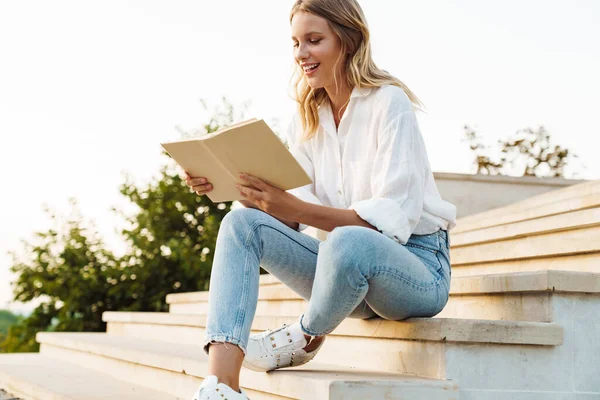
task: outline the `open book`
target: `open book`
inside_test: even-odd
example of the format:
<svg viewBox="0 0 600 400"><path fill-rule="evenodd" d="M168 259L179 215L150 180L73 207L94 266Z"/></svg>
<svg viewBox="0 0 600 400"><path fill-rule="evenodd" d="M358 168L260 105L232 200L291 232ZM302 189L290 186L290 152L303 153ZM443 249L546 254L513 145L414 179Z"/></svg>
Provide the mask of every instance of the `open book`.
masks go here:
<svg viewBox="0 0 600 400"><path fill-rule="evenodd" d="M213 186L213 190L206 194L212 202L224 202L247 199L236 188L235 184L249 185L246 181L240 179L238 174L243 172L259 178L269 184L282 190L292 189L312 183L312 180L279 138L264 121L253 118L224 128L212 133L161 144L170 156L186 171L193 177L205 177Z"/></svg>

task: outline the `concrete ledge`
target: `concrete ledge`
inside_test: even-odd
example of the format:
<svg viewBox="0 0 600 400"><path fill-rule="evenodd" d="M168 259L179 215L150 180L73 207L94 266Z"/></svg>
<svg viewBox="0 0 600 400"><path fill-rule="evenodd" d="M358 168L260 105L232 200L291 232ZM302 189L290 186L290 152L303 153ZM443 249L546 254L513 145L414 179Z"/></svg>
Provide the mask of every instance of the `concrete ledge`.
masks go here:
<svg viewBox="0 0 600 400"><path fill-rule="evenodd" d="M486 343L503 344L520 344L550 346L555 346L563 344L563 334L562 327L556 324L543 322L482 320L450 318L411 318L401 321L389 321L377 317L366 320L354 319L345 319L330 335L337 335L369 338L430 341L439 342ZM120 322L187 326L196 327L206 327L206 315L190 315L155 312L103 312L103 322ZM261 331L287 324L291 324L298 320L298 316L255 316L252 326L252 330Z"/></svg>
<svg viewBox="0 0 600 400"><path fill-rule="evenodd" d="M600 274L574 271L548 270L493 274L452 277L449 300L443 310L433 318L458 318L513 321L553 322L555 317L552 312L552 302L569 294L579 293L600 294ZM267 316L290 315L300 315L307 309L308 301L280 282L273 275L261 275L257 306L255 315ZM187 293L173 294L169 301L169 314L206 314L208 310L208 292L193 292Z"/></svg>
<svg viewBox="0 0 600 400"><path fill-rule="evenodd" d="M475 244L451 249L450 255L452 262L452 266L460 265L513 260L522 260L534 258L555 258L570 255L592 253L600 253L600 225L583 228L530 236L493 242Z"/></svg>
<svg viewBox="0 0 600 400"><path fill-rule="evenodd" d="M494 274L504 274L520 272L529 272L550 270L557 271L585 272L592 273L600 273L600 251L593 253L585 253L570 255L565 255L558 257L544 257L513 260L501 260L489 262L466 264L458 264L453 261L452 268L452 279L461 277Z"/></svg>
<svg viewBox="0 0 600 400"><path fill-rule="evenodd" d="M544 270L540 271L511 272L513 273L453 277L451 280L450 295L497 293L524 292L537 292L541 291L564 292L600 293L600 274L596 273L573 271ZM301 299L301 297L271 274L262 274L259 279L259 300L272 300ZM193 292L167 294L166 299L167 304L203 302L208 302L208 290L207 291Z"/></svg>
<svg viewBox="0 0 600 400"><path fill-rule="evenodd" d="M521 176L517 177L502 175L465 174L457 173L437 172L433 172L435 180L456 180L465 181L488 182L498 183L496 182L519 184L525 183L531 185L554 186L560 188L586 182L589 180L581 179L571 179L559 178L541 177Z"/></svg>
<svg viewBox="0 0 600 400"><path fill-rule="evenodd" d="M493 274L481 276L472 276L453 278L451 282L451 293L456 295L492 293L533 292L557 292L580 293L600 293L600 274L594 273L574 271L544 270L546 271L520 272L516 272L508 274Z"/></svg>
<svg viewBox="0 0 600 400"><path fill-rule="evenodd" d="M593 180L545 193L540 194L506 205L462 217L457 220L457 226L451 231L457 233L467 231L473 231L478 229L548 216L600 206L600 180Z"/></svg>
<svg viewBox="0 0 600 400"><path fill-rule="evenodd" d="M76 365L65 362L61 362L37 353L0 354L0 387L4 388L16 395L27 400L92 400L117 399L140 400L176 400L177 397L122 381L102 373Z"/></svg>
<svg viewBox="0 0 600 400"><path fill-rule="evenodd" d="M548 234L555 232L570 231L579 229L592 227L600 225L600 208L596 208L586 209L521 221L514 222L507 224L483 228L472 231L460 232L451 231L450 235L451 243L451 248L454 249L464 246L470 246L481 243L498 242L504 240L518 239L527 240L527 237Z"/></svg>

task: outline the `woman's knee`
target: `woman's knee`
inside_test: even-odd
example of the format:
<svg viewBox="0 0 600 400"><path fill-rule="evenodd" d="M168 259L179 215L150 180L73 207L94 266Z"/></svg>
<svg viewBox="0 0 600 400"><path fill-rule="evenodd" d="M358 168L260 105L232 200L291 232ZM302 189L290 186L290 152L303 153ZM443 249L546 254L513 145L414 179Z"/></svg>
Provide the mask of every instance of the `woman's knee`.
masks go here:
<svg viewBox="0 0 600 400"><path fill-rule="evenodd" d="M253 225L257 219L264 218L265 213L260 210L252 208L245 208L240 208L229 211L222 220L221 224L229 225L233 227L248 226Z"/></svg>
<svg viewBox="0 0 600 400"><path fill-rule="evenodd" d="M320 243L319 256L328 258L334 265L341 266L345 266L355 264L352 262L357 260L364 249L365 238L368 228L356 226L342 226L334 228L328 235L326 240Z"/></svg>

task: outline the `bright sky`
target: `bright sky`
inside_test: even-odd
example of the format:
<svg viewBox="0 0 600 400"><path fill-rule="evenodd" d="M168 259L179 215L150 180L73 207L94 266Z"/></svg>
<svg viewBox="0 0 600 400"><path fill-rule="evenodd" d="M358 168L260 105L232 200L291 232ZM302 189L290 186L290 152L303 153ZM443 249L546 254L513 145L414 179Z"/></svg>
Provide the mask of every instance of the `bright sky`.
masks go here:
<svg viewBox="0 0 600 400"><path fill-rule="evenodd" d="M77 197L83 217L93 220L110 248L118 253L124 250L115 229L123 222L108 209L126 205L118 190L123 170L133 175L138 183L147 182L164 162L158 142L179 138L175 125L188 129L202 125L223 96L239 108L248 99L252 106L245 116L265 119L275 130L282 132L295 110L288 85L293 63L288 14L293 2L279 0L191 1L107 0L94 2L23 0L0 2L0 133L4 149L0 162L2 193L0 200L0 307L27 312L35 305L9 304L11 297L8 250L20 250L20 240L31 240L33 232L50 228L50 221L41 209L44 203L63 214L68 211L68 197ZM600 45L600 2L593 0L510 0L486 2L475 0L448 0L412 1L362 0L362 5L371 31L375 64L403 80L425 104L428 114L417 114L434 172L471 173L472 157L463 138L465 124L477 130L490 145L522 129L546 127L556 143L575 151L588 169L573 165L580 179L600 179L600 159L597 155L600 121L597 117L600 104ZM211 107L205 112L198 102L202 97Z"/></svg>

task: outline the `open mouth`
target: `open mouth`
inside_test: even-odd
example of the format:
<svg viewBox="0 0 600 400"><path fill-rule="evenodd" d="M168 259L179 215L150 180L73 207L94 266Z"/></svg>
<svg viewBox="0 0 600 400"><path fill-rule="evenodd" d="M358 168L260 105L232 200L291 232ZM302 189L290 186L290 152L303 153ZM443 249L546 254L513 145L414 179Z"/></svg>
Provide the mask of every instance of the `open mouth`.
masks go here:
<svg viewBox="0 0 600 400"><path fill-rule="evenodd" d="M310 67L304 68L304 71L306 75L310 75L314 74L316 70L317 70L320 65L320 63L318 63Z"/></svg>

